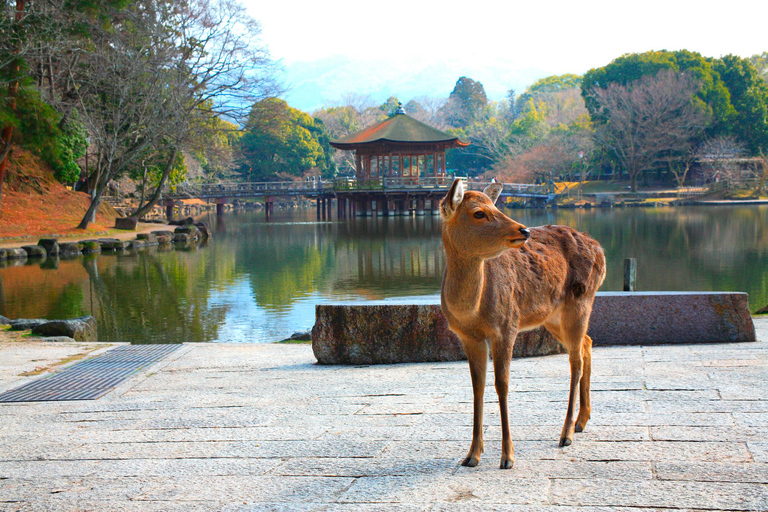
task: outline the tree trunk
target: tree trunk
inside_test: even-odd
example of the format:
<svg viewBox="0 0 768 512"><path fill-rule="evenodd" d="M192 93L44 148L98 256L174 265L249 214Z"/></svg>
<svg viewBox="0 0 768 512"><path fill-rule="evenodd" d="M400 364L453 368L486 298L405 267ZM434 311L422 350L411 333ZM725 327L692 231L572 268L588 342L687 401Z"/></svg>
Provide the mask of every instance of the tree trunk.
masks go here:
<svg viewBox="0 0 768 512"><path fill-rule="evenodd" d="M0 144L2 144L2 149L0 152L0 215L2 211L2 191L7 164L8 154L10 153L11 143L12 127L9 126L4 129L0 138Z"/></svg>
<svg viewBox="0 0 768 512"><path fill-rule="evenodd" d="M87 229L89 224L95 221L96 214L100 206L103 194L110 180L108 179L104 179L96 183L93 191L90 205L83 218L76 228L81 229ZM109 176L109 173L104 170L102 176Z"/></svg>
<svg viewBox="0 0 768 512"><path fill-rule="evenodd" d="M9 125L3 128L0 138L0 143L3 147L2 154L2 158L0 158L0 215L2 211L2 185L4 180L7 164L7 160L10 149L13 127ZM9 100L8 105L10 110L16 110L16 97L18 89L18 74L20 70L20 63L17 56L12 65L12 71L14 78L10 83L8 87L8 92ZM25 8L26 0L16 0L16 6L15 19L16 23L20 25L22 20Z"/></svg>
<svg viewBox="0 0 768 512"><path fill-rule="evenodd" d="M171 155L165 166L161 179L155 191L148 201L146 205L141 206L131 217L140 218L152 209L160 198L163 189L171 173L178 152L178 148L174 147Z"/></svg>

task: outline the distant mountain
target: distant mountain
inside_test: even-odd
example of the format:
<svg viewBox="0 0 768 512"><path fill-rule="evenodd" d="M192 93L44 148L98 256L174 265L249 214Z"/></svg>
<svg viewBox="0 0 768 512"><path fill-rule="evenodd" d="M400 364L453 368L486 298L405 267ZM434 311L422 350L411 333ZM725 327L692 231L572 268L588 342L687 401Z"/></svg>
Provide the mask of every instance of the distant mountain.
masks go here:
<svg viewBox="0 0 768 512"><path fill-rule="evenodd" d="M452 61L415 62L409 63L398 60L358 60L340 55L313 61L283 63L285 71L284 79L290 90L282 96L291 106L310 113L317 109L341 103L345 95L369 96L377 103L383 103L389 96L395 96L404 103L421 96L447 98L460 76L467 76L482 83L490 100L500 100L505 98L508 90L513 88L519 94L537 79L555 74L541 69L513 69L501 63L492 64Z"/></svg>

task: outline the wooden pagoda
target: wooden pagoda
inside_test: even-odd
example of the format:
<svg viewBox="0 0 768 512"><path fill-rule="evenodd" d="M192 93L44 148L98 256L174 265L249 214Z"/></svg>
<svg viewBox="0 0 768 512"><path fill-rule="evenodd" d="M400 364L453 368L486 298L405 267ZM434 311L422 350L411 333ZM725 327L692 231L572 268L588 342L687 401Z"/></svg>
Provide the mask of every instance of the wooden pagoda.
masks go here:
<svg viewBox="0 0 768 512"><path fill-rule="evenodd" d="M337 140L330 141L331 146L341 150L356 151L356 179L361 184L371 181L396 186L400 181L404 184L419 184L424 180L425 184L444 184L446 170L445 165L445 153L448 148L469 146L469 142L463 142L457 137L431 127L405 114L401 106L395 115L361 131Z"/></svg>
<svg viewBox="0 0 768 512"><path fill-rule="evenodd" d="M397 112L387 119L341 139L330 141L331 146L340 150L355 151L356 159L355 179L348 192L336 191L340 216L346 215L349 204L350 214L363 215L377 214L388 215L393 209L396 214L408 214L412 205L417 214L423 214L425 201L430 201L431 210L436 210L436 199L443 196L451 178L446 177L446 165L445 154L447 149L468 146L468 142L462 141L457 137L431 127L407 115L401 105Z"/></svg>

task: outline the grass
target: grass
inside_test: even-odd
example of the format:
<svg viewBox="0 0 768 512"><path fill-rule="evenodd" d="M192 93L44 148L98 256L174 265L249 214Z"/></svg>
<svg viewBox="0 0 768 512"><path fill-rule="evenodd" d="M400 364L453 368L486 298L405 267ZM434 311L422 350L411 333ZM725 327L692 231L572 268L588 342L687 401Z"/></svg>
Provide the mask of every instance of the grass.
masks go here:
<svg viewBox="0 0 768 512"><path fill-rule="evenodd" d="M33 370L20 373L19 375L24 377L31 376L36 376L50 371L58 367L77 361L82 360L96 350L109 345L103 344L98 344L84 351L64 358L54 363L47 365L37 367Z"/></svg>

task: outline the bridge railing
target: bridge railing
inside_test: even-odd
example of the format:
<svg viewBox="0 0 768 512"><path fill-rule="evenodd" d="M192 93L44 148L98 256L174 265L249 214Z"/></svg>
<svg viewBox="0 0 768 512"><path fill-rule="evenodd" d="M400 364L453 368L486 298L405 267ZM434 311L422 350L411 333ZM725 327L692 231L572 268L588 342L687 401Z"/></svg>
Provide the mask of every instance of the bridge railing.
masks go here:
<svg viewBox="0 0 768 512"><path fill-rule="evenodd" d="M333 183L328 181L298 181L294 182L247 182L243 183L231 182L227 182L208 184L204 184L200 186L200 193L204 196L209 196L233 194L251 194L308 193L326 190L333 188Z"/></svg>

